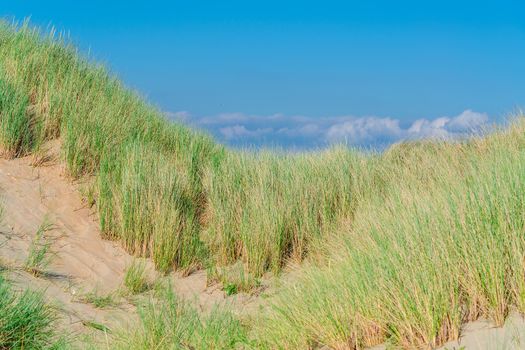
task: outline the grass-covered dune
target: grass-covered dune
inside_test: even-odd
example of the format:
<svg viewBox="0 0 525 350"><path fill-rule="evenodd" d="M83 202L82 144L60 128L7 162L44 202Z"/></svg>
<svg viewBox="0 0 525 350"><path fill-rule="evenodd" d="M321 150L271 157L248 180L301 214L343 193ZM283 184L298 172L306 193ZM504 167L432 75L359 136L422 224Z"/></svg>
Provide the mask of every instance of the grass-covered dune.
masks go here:
<svg viewBox="0 0 525 350"><path fill-rule="evenodd" d="M342 223L327 244L329 253L325 263L304 268L297 281L283 288L277 296L271 311L263 317L258 327L261 339L270 348L307 348L316 344L327 344L334 348L360 348L387 341L405 348L431 348L458 336L461 323L483 317L502 325L510 310L525 311L525 126L520 119L507 130L459 144L443 143L402 144L394 146L384 154L380 167L387 175L387 186L360 203L351 220Z"/></svg>
<svg viewBox="0 0 525 350"><path fill-rule="evenodd" d="M86 195L96 206L102 231L107 238L119 240L132 253L151 257L160 271L209 267L211 271L241 263L244 272L256 278L268 271L280 272L289 261L302 262L300 269L269 301L270 306L245 325L250 332L227 331L249 347L275 349L300 349L327 346L338 349L361 348L385 342L406 348L431 348L458 336L461 323L486 316L501 325L511 308L525 313L525 124L519 115L510 127L460 142L426 141L396 144L381 154L364 154L342 147L301 154L233 151L219 145L206 135L167 121L159 111L125 87L103 69L78 56L74 48L51 36L44 36L25 25L18 27L0 24L0 147L5 157L38 156L48 140L59 139L67 172L72 178L87 180L91 185ZM155 346L154 339L145 334L149 346Z"/></svg>
<svg viewBox="0 0 525 350"><path fill-rule="evenodd" d="M133 253L151 256L159 269L168 270L172 268L189 269L196 266L227 265L242 260L248 272L258 276L269 270L277 271L290 259L300 260L305 257L311 244L322 237L327 228L354 206L355 171L364 161L357 154L341 149L311 155L297 156L232 152L217 144L210 137L178 124L168 122L157 109L126 88L101 67L92 64L78 55L73 47L53 35L43 36L36 30L24 25L17 27L2 22L0 26L0 144L5 157L16 157L38 152L48 140L60 138L67 172L73 178L91 178L93 183L89 196L97 206L101 228L106 237L121 240L126 248Z"/></svg>

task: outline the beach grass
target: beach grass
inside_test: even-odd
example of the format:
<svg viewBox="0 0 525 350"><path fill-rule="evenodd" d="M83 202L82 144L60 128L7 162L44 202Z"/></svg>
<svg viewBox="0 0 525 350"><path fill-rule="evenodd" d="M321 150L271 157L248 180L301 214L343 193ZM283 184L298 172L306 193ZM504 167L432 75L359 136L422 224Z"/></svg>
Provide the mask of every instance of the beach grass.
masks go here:
<svg viewBox="0 0 525 350"><path fill-rule="evenodd" d="M10 158L27 154L32 148L32 132L31 117L28 110L29 104L27 96L20 92L18 88L14 85L4 76L0 75L0 117L3 122L0 125L0 150L3 156Z"/></svg>
<svg viewBox="0 0 525 350"><path fill-rule="evenodd" d="M115 345L119 349L203 349L234 349L239 346L248 344L247 330L236 318L233 314L227 310L216 307L207 315L202 314L190 304L179 299L172 290L172 286L159 290L157 297L142 304L139 308L140 324L132 330L120 332Z"/></svg>
<svg viewBox="0 0 525 350"><path fill-rule="evenodd" d="M149 289L149 284L146 268L145 262L137 260L134 260L128 267L125 272L123 284L130 293L134 294L138 294L143 292Z"/></svg>
<svg viewBox="0 0 525 350"><path fill-rule="evenodd" d="M173 295L144 306L140 330L122 342L123 347L140 348L189 346L203 349L215 342L218 348L231 348L242 342L263 349L313 349L327 346L336 349L358 349L382 343L404 348L433 348L458 337L461 324L484 316L501 325L512 308L525 312L525 198L525 120L520 112L509 126L463 140L406 141L392 146L381 153L366 153L344 147L293 154L282 151L239 151L220 146L206 134L167 120L159 110L128 89L102 67L84 58L59 35L44 35L28 25L0 24L0 146L7 157L17 157L36 151L49 140L60 139L66 172L72 179L92 178L89 201L96 207L102 233L107 238L117 240L133 254L152 258L157 269L166 273L174 269L189 273L199 267L214 271L229 295L246 290L269 271L279 278L290 264L299 268L283 278L282 284L250 324L240 326L234 316L221 313L207 317L181 304Z"/></svg>
<svg viewBox="0 0 525 350"><path fill-rule="evenodd" d="M462 143L429 142L395 146L384 154L384 174L390 178L387 190L376 194L360 205L351 221L341 223L335 239L327 243L331 252L324 263L304 268L298 279L281 290L269 311L260 321L258 329L262 347L304 348L327 345L333 348L362 348L386 342L405 348L431 348L458 337L462 323L486 317L501 326L512 307L524 312L524 265L525 249L523 229L525 223L524 210L525 173L524 122L519 120L506 130Z"/></svg>
<svg viewBox="0 0 525 350"><path fill-rule="evenodd" d="M11 25L4 22L0 26L0 72L2 80L9 83L9 93L2 97L10 112L0 120L4 136L0 138L12 156L19 156L38 149L48 141L59 138L62 146L62 158L71 177L96 176L89 200L97 206L102 231L107 238L119 239L131 253L152 257L159 270L168 271L174 268L187 271L213 264L232 264L239 260L246 264L248 270L258 277L266 271L279 271L288 260L300 261L307 255L310 245L319 240L337 218L356 206L354 191L357 177L362 177L361 163L368 162L356 152L340 147L327 151L296 155L274 152L236 152L219 145L205 134L167 120L161 112L125 86L102 67L84 58L62 37L52 31L45 35L27 23Z"/></svg>
<svg viewBox="0 0 525 350"><path fill-rule="evenodd" d="M51 230L54 226L49 222L48 218L44 218L43 222L39 227L33 238L29 247L29 252L24 264L24 269L32 274L37 275L44 273L44 271L48 266L52 258L51 256L52 252L50 251L52 242L50 238L46 236L47 232Z"/></svg>
<svg viewBox="0 0 525 350"><path fill-rule="evenodd" d="M56 314L52 307L47 304L44 299L42 293L29 290L26 290L21 293L16 293L11 287L4 277L0 276L0 348L5 349L61 349L66 347L65 338L60 338L55 328Z"/></svg>

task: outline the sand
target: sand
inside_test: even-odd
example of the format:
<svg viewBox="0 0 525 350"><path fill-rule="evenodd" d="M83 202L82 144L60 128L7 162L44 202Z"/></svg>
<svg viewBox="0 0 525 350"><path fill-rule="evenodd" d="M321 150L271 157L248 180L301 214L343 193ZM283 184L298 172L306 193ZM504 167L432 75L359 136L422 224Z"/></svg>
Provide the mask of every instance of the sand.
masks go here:
<svg viewBox="0 0 525 350"><path fill-rule="evenodd" d="M525 349L525 317L513 311L508 317L503 327L496 327L491 321L485 320L480 320L464 324L461 328L461 333L458 340L447 342L436 350L516 350ZM385 345L379 345L367 350L385 350L389 347Z"/></svg>
<svg viewBox="0 0 525 350"><path fill-rule="evenodd" d="M511 313L508 317L503 327L497 327L491 322L487 320L480 320L466 324L462 327L460 339L444 344L440 349L444 350L446 349L453 350L451 349L499 350L512 350L525 349L525 318L517 313Z"/></svg>

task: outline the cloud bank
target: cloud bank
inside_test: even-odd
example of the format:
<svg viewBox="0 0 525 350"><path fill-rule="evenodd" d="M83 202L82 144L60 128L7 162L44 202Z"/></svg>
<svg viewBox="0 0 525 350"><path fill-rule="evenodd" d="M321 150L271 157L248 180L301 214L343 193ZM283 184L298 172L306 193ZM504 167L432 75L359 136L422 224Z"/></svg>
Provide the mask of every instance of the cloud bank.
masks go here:
<svg viewBox="0 0 525 350"><path fill-rule="evenodd" d="M168 117L211 132L217 139L232 146L245 147L276 147L304 149L322 147L336 143L344 143L352 146L363 147L381 148L402 140L413 140L426 138L453 139L464 137L474 133L479 133L488 125L489 119L487 114L475 112L469 109L453 117L442 117L434 119L419 119L405 126L399 119L372 116L362 117L347 116L333 117L321 117L317 118L301 116L288 116L281 114L277 114L266 116L250 115L239 113L227 113L209 117L195 117L186 112L167 113Z"/></svg>

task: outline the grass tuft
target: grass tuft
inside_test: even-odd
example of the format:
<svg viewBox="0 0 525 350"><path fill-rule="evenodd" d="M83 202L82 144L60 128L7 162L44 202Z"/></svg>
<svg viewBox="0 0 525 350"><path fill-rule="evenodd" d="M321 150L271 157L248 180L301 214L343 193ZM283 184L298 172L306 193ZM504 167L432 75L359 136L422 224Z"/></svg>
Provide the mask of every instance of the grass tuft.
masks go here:
<svg viewBox="0 0 525 350"><path fill-rule="evenodd" d="M130 293L135 294L139 294L149 289L150 285L147 275L146 269L146 265L144 261L134 260L131 264L127 269L124 276L124 285Z"/></svg>
<svg viewBox="0 0 525 350"><path fill-rule="evenodd" d="M15 293L9 286L6 280L0 275L0 349L56 349L65 347L65 341L57 335L55 325L56 315L53 309L45 303L44 299L41 293L26 290L20 294Z"/></svg>
<svg viewBox="0 0 525 350"><path fill-rule="evenodd" d="M11 83L2 75L0 70L0 149L3 155L8 158L13 158L24 155L32 150L33 142L33 132L34 126L31 119L29 111L29 98L13 84Z"/></svg>
<svg viewBox="0 0 525 350"><path fill-rule="evenodd" d="M178 298L177 298L170 286L163 291L158 299L153 299L141 306L139 311L140 319L140 326L119 336L117 349L202 349L232 349L248 343L246 330L232 314L222 309L216 308L207 316L200 315L198 311Z"/></svg>
<svg viewBox="0 0 525 350"><path fill-rule="evenodd" d="M115 299L115 295L112 293L104 295L99 294L96 290L91 292L87 293L79 298L82 302L91 304L97 308L103 309L106 308L115 306L119 303Z"/></svg>
<svg viewBox="0 0 525 350"><path fill-rule="evenodd" d="M261 286L261 279L254 277L252 273L246 271L246 267L241 262L233 265L225 267L216 267L208 269L207 274L208 283L212 282L217 282L221 283L225 292L228 296L236 294L240 292L252 292L256 289Z"/></svg>
<svg viewBox="0 0 525 350"><path fill-rule="evenodd" d="M46 218L39 227L29 247L29 252L24 265L25 270L35 275L41 275L51 261L50 255L51 241L45 234L52 229L53 225Z"/></svg>

